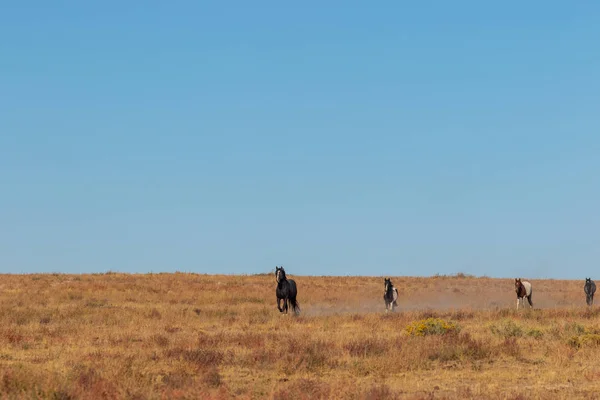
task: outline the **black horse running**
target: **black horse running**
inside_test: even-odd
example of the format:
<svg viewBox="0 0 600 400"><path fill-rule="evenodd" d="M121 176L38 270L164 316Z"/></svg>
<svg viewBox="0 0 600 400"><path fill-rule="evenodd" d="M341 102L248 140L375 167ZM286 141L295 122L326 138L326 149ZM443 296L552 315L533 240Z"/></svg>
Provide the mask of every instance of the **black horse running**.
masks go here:
<svg viewBox="0 0 600 400"><path fill-rule="evenodd" d="M589 306L593 305L593 300L596 289L596 285L595 285L594 281L591 280L591 278L586 278L586 281L584 287L584 291L586 295L586 302L588 306Z"/></svg>
<svg viewBox="0 0 600 400"><path fill-rule="evenodd" d="M275 273L277 284L276 292L277 300L277 306L280 312L287 314L288 310L288 300L297 316L300 312L299 302L296 300L297 292L296 284L294 280L286 278L286 274L283 268L277 266ZM283 299L283 307L279 304Z"/></svg>

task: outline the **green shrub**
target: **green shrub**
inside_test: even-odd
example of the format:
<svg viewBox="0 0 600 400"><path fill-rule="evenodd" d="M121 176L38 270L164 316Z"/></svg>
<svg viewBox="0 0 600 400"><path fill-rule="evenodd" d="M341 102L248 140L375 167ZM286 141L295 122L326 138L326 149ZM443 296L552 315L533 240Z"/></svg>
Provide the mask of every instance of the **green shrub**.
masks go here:
<svg viewBox="0 0 600 400"><path fill-rule="evenodd" d="M588 347L595 347L600 346L600 334L582 334L584 335L570 337L567 341L568 345L575 348Z"/></svg>
<svg viewBox="0 0 600 400"><path fill-rule="evenodd" d="M491 325L490 328L491 332L502 337L507 338L519 337L523 336L523 329L512 320L506 320L501 322L497 325Z"/></svg>
<svg viewBox="0 0 600 400"><path fill-rule="evenodd" d="M539 329L533 328L529 330L528 329L527 336L532 337L536 339L541 339L544 335L543 331L542 331Z"/></svg>
<svg viewBox="0 0 600 400"><path fill-rule="evenodd" d="M564 331L572 333L578 335L586 333L586 330L584 326L575 322L568 322L564 324Z"/></svg>

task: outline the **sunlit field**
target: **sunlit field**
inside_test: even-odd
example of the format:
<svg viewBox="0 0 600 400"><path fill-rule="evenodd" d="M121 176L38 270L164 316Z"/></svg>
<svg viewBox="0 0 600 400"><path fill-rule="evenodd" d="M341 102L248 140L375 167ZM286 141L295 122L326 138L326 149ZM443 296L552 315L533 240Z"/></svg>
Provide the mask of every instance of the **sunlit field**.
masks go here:
<svg viewBox="0 0 600 400"><path fill-rule="evenodd" d="M275 278L272 274L247 276L200 275L183 273L134 275L115 273L88 275L4 275L0 277L0 392L4 398L93 399L257 398L290 399L336 398L345 399L454 399L459 398L508 399L597 398L600 393L600 321L597 307L586 307L583 281L532 280L534 309L516 310L514 280L459 276L420 278L391 277L399 292L398 307L394 313L386 313L383 298L383 277L303 277L288 269L288 277L297 281L301 316L281 315L276 307Z"/></svg>

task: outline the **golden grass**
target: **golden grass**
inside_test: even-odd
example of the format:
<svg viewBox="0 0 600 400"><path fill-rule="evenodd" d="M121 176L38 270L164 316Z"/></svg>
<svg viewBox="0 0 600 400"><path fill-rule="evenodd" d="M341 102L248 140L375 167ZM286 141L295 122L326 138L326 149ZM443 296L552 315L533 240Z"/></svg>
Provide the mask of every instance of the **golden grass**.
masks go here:
<svg viewBox="0 0 600 400"><path fill-rule="evenodd" d="M275 284L273 275L237 276L205 275L179 273L134 275L113 273L89 275L2 275L0 279L0 392L3 398L81 399L232 398L310 399L315 398L373 399L409 398L422 399L460 398L513 399L593 398L600 387L600 311L586 307L582 281L532 280L535 310L517 310L512 280L468 277L391 278L400 293L398 312L386 314L383 299L383 278L361 277L301 277L288 270L289 277L297 280L302 316L282 315L276 309ZM411 328L424 330L427 334L411 334Z"/></svg>

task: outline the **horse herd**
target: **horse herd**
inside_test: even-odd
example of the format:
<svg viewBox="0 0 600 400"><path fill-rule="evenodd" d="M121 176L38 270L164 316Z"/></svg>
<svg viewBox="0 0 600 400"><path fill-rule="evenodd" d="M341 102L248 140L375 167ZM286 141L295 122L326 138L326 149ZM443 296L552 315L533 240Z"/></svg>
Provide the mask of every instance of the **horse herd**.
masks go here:
<svg viewBox="0 0 600 400"><path fill-rule="evenodd" d="M299 302L296 300L297 295L297 287L295 281L291 279L287 279L285 271L282 267L276 266L275 275L277 283L276 293L277 299L277 306L280 312L287 314L288 310L288 301L297 316L300 312ZM515 290L517 297L517 311L522 303L525 308L525 300L526 298L531 308L533 308L532 295L532 287L531 283L520 278L515 278ZM384 278L384 293L383 297L385 304L386 312L392 311L397 307L398 291L393 285L390 278ZM590 278L586 278L584 286L584 292L586 296L586 302L588 306L592 306L596 287L595 282ZM283 306L280 304L283 299Z"/></svg>

